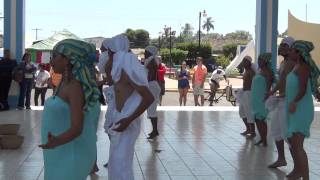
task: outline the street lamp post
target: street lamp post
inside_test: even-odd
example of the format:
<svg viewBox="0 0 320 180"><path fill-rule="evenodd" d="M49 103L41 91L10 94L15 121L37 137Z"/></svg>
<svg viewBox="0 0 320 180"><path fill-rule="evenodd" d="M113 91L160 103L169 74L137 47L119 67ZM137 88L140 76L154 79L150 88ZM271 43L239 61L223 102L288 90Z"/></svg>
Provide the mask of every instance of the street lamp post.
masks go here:
<svg viewBox="0 0 320 180"><path fill-rule="evenodd" d="M169 54L170 68L170 72L169 70L170 75L169 76L171 75L171 70L173 66L172 59L172 36L174 36L176 32L177 31L173 31L172 32L171 27L169 27L165 26L164 29L166 36L168 33L169 37Z"/></svg>
<svg viewBox="0 0 320 180"><path fill-rule="evenodd" d="M169 56L170 60L170 68L172 68L172 50L171 52L172 48L172 42L171 31L171 27L169 27L169 52L170 58Z"/></svg>
<svg viewBox="0 0 320 180"><path fill-rule="evenodd" d="M199 42L198 47L198 55L200 55L201 43L201 19L202 15L203 17L207 17L205 16L207 15L205 10L204 9L202 13L200 10L199 15L199 24L198 39L198 44Z"/></svg>
<svg viewBox="0 0 320 180"><path fill-rule="evenodd" d="M162 32L159 32L158 46L160 52L161 46L161 44Z"/></svg>

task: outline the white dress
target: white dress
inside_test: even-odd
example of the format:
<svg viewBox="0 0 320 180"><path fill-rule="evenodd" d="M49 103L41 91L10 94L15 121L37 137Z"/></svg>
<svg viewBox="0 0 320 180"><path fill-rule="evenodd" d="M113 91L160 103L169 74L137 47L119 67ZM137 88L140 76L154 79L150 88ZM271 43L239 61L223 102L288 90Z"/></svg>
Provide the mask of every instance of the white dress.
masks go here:
<svg viewBox="0 0 320 180"><path fill-rule="evenodd" d="M140 132L141 121L141 117L139 117L132 122L127 128L126 130L121 133L111 130L115 128L115 124L120 120L129 116L135 111L142 100L142 97L135 90L131 95L126 101L120 113L115 108L113 118L110 123L114 124L113 125L108 131L110 134L110 148L109 155L108 174L109 180L134 180L133 168L133 164L134 148L136 140ZM113 64L111 75L115 83L119 81L121 76L122 71L126 72L126 73L133 82L140 86L148 87L147 74L146 74L143 66L139 62L137 58L134 54L125 52L119 52L114 55L114 59Z"/></svg>

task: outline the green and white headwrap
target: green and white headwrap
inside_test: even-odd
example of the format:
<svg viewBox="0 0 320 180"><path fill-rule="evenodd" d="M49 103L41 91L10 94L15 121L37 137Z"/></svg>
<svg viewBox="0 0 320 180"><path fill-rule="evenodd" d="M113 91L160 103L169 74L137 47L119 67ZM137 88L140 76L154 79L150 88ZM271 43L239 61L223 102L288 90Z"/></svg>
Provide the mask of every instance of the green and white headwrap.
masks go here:
<svg viewBox="0 0 320 180"><path fill-rule="evenodd" d="M292 45L291 48L293 48L299 51L304 60L308 65L309 66L311 71L310 74L311 86L313 94L315 94L318 92L318 88L319 86L318 81L320 73L320 71L314 60L312 58L310 53L314 48L314 46L312 42L300 40L296 40Z"/></svg>
<svg viewBox="0 0 320 180"><path fill-rule="evenodd" d="M94 63L96 59L96 51L95 46L86 42L80 40L70 39L66 39L59 42L54 46L53 50L55 53L59 53L67 57L72 65L73 65L72 72L74 76L80 83L82 87L84 93L85 99L85 104L84 108L85 110L92 106L96 105L99 100L100 96L100 92L98 88L95 80Z"/></svg>
<svg viewBox="0 0 320 180"><path fill-rule="evenodd" d="M263 53L259 55L258 60L259 62L261 60L265 62L272 71L272 53Z"/></svg>

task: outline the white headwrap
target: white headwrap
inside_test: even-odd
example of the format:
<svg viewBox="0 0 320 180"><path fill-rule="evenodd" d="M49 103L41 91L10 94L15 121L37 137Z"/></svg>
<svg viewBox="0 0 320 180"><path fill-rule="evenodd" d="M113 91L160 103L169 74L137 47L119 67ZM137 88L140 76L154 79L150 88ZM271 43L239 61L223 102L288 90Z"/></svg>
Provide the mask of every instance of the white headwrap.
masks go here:
<svg viewBox="0 0 320 180"><path fill-rule="evenodd" d="M158 52L158 48L154 46L150 45L151 46L147 46L145 49L145 51L147 51L152 55L146 59L145 58L144 65L146 66L154 59L156 62L158 66L159 64L159 60L157 58Z"/></svg>
<svg viewBox="0 0 320 180"><path fill-rule="evenodd" d="M100 73L105 73L105 66L107 63L109 59L109 57L107 51L105 51L101 53L99 57L99 60L97 66L98 68Z"/></svg>
<svg viewBox="0 0 320 180"><path fill-rule="evenodd" d="M147 74L144 67L139 61L136 55L132 53L122 51L117 53L116 53L113 58L113 64L111 72L111 75L114 82L118 82L120 79L122 71L125 71L126 73L133 82L140 86L148 86Z"/></svg>
<svg viewBox="0 0 320 180"><path fill-rule="evenodd" d="M292 37L288 36L286 37L283 39L282 39L281 43L287 44L290 48L291 46L295 41L296 40Z"/></svg>
<svg viewBox="0 0 320 180"><path fill-rule="evenodd" d="M135 54L131 53L128 52L129 48L129 42L126 36L122 35L118 35L118 36L113 37L108 44L108 48L115 53L113 57L113 63L111 73L112 78L114 82L118 82L120 79L122 71L125 71L126 73L133 82L140 86L148 86L147 74L146 73L143 66L139 61L139 60Z"/></svg>
<svg viewBox="0 0 320 180"><path fill-rule="evenodd" d="M128 38L124 35L120 34L121 35L118 35L114 37L107 41L106 42L104 46L107 48L109 48L112 52L116 53L120 51L123 51L128 52L129 48L129 42Z"/></svg>
<svg viewBox="0 0 320 180"><path fill-rule="evenodd" d="M112 40L109 38L105 38L102 43L101 46L105 48L107 48L108 44L108 41Z"/></svg>

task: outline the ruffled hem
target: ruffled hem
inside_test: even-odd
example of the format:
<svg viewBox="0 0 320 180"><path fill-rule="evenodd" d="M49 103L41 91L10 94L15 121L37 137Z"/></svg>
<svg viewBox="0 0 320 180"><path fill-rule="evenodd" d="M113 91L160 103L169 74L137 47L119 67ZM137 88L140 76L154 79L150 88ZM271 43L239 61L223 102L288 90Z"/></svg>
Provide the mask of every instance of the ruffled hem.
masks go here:
<svg viewBox="0 0 320 180"><path fill-rule="evenodd" d="M304 135L306 137L304 138L309 138L310 136L310 131L308 130L301 130L295 129L293 130L288 130L287 134L286 135L287 138L291 138L292 137L294 133L300 133Z"/></svg>

